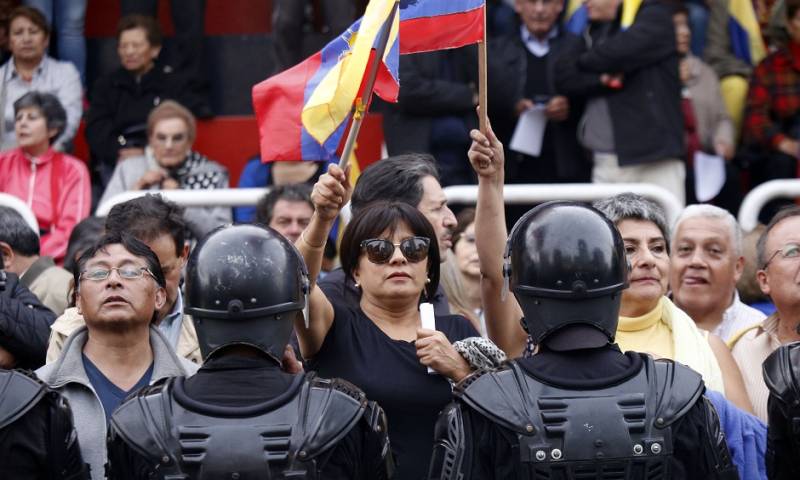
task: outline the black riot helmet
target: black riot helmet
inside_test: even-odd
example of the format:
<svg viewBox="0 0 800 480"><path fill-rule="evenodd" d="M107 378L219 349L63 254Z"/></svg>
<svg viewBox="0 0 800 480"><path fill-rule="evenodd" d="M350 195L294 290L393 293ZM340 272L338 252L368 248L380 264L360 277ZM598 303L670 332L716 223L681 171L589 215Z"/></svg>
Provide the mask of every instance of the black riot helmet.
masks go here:
<svg viewBox="0 0 800 480"><path fill-rule="evenodd" d="M508 239L504 274L510 277L511 287L524 313L524 324L536 344L544 344L551 349L564 350L599 347L613 341L618 321L621 296L619 292L628 286L628 265L622 239L616 227L599 211L591 207L573 202L556 201L539 205L528 212L516 223Z"/></svg>
<svg viewBox="0 0 800 480"><path fill-rule="evenodd" d="M253 225L222 226L201 240L193 251L188 263L186 285L185 313L192 315L198 335L200 350L205 359L221 348L232 345L248 345L258 349L280 362L291 335L294 317L305 308L309 287L308 274L302 257L290 242L272 228Z"/></svg>

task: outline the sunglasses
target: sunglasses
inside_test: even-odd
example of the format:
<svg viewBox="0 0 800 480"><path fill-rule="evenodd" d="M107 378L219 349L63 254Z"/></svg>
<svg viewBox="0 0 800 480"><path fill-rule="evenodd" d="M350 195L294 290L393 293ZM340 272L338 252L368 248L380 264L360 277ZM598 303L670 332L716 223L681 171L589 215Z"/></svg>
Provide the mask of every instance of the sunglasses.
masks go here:
<svg viewBox="0 0 800 480"><path fill-rule="evenodd" d="M423 237L414 236L403 239L397 245L386 239L368 239L361 242L360 247L365 251L370 262L377 264L387 263L392 257L396 247L399 247L401 252L408 262L415 263L425 260L428 255L430 239Z"/></svg>

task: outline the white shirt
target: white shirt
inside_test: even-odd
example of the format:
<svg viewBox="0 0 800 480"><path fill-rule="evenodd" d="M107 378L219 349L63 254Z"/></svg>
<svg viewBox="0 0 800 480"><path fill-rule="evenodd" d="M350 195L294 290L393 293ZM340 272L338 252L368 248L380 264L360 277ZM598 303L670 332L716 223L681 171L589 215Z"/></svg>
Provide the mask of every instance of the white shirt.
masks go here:
<svg viewBox="0 0 800 480"><path fill-rule="evenodd" d="M743 303L739 298L738 291L734 290L734 297L733 301L723 314L722 322L711 332L720 337L726 344L732 336L750 326L761 323L766 318L765 314L758 310Z"/></svg>
<svg viewBox="0 0 800 480"><path fill-rule="evenodd" d="M550 49L549 41L558 35L558 29L555 25L550 31L545 39L541 40L537 37L531 34L524 25L521 28L521 37L523 42L530 53L537 57L542 57L548 54Z"/></svg>

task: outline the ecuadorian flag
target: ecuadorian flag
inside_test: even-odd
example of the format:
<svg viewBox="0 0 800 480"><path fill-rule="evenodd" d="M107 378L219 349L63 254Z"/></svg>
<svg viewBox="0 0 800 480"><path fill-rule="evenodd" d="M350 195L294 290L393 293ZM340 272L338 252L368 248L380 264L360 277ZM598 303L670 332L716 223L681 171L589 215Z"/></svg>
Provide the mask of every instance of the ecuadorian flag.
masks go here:
<svg viewBox="0 0 800 480"><path fill-rule="evenodd" d="M729 21L728 26L732 49L735 56L740 59L753 65L759 63L766 55L766 48L761 35L760 29L754 9L751 0L729 0Z"/></svg>
<svg viewBox="0 0 800 480"><path fill-rule="evenodd" d="M253 101L259 127L262 160L266 162L280 160L315 160L334 161L356 100L368 101L372 92L363 92L365 76L374 58L378 40L383 29L389 29L388 42L379 68L373 92L388 102L396 102L399 94L399 55L458 47L481 41L484 35L485 0L400 0L396 14L392 15L396 2L392 0L371 0L363 17L318 53L295 66L254 86Z"/></svg>

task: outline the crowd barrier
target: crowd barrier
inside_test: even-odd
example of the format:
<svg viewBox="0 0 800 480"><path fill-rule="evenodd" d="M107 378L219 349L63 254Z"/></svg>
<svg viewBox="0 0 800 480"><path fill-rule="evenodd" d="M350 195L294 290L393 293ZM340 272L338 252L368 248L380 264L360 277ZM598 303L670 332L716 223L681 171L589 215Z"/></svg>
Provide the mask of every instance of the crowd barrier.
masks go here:
<svg viewBox="0 0 800 480"><path fill-rule="evenodd" d="M758 224L758 215L765 204L774 199L779 198L795 198L800 197L800 179L784 179L780 180L774 180L766 182L754 188L745 196L740 207L738 220L742 229L745 233L752 231Z"/></svg>
<svg viewBox="0 0 800 480"><path fill-rule="evenodd" d="M0 193L0 206L5 206L13 209L20 213L20 214L28 225L36 232L37 236L39 235L39 225L34 213L28 205L18 198L10 194Z"/></svg>

